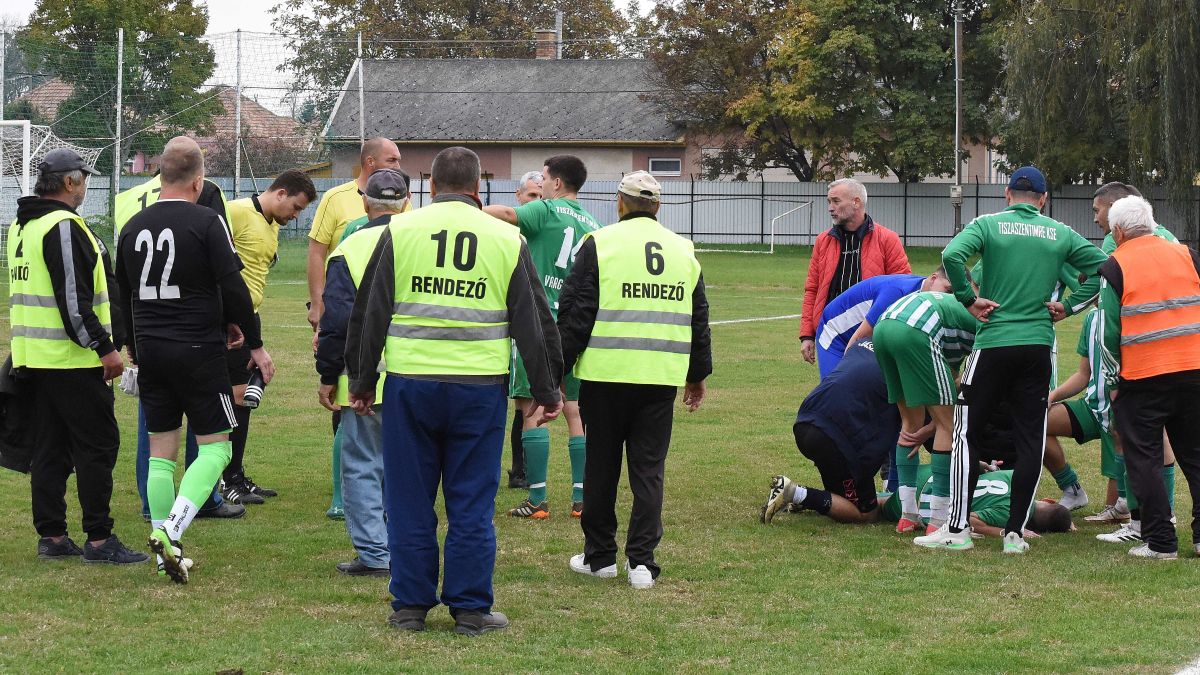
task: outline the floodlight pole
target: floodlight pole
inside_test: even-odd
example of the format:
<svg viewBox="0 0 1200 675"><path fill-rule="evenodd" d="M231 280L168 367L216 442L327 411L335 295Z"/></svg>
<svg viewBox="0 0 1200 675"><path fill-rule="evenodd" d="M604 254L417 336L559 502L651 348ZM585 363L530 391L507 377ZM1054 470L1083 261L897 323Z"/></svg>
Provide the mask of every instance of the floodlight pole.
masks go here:
<svg viewBox="0 0 1200 675"><path fill-rule="evenodd" d="M115 219L115 211L116 197L119 190L119 179L123 162L122 146L123 142L122 136L123 110L123 56L124 34L123 28L117 28L117 61L115 111L115 134L113 152L113 170L110 177L109 204L109 216ZM117 231L114 226L114 246L117 238Z"/></svg>
<svg viewBox="0 0 1200 675"><path fill-rule="evenodd" d="M235 32L236 55L235 98L235 149L234 186L234 198L238 199L240 195L240 190L242 143L242 116L241 112L242 102L242 79L241 28Z"/></svg>
<svg viewBox="0 0 1200 675"><path fill-rule="evenodd" d="M962 230L962 211L963 199L962 176L962 43L962 5L961 0L956 0L954 7L954 35L955 111L954 152L955 174L955 182L951 189L950 199L953 206L955 229L956 234Z"/></svg>

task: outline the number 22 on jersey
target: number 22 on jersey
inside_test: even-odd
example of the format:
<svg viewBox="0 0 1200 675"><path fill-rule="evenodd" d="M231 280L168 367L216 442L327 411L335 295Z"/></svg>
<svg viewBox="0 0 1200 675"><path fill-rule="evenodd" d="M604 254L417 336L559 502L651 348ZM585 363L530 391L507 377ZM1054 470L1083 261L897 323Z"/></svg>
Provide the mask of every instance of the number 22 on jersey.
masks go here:
<svg viewBox="0 0 1200 675"><path fill-rule="evenodd" d="M139 232L135 241L135 252L145 249L146 253L140 277L139 296L140 300L174 300L180 298L179 286L169 284L169 278L173 268L176 248L173 231L168 228L161 231L155 246L153 233L145 229ZM157 287L150 285L150 275L152 270L156 251L165 254L166 259L159 276Z"/></svg>

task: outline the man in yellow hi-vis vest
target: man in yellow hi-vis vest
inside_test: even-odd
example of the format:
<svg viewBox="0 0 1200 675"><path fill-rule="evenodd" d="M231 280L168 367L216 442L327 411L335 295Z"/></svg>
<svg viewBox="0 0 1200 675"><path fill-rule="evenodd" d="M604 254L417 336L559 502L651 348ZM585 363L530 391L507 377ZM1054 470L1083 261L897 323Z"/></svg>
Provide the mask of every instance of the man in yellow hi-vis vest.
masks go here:
<svg viewBox="0 0 1200 675"><path fill-rule="evenodd" d="M437 154L431 169L431 205L393 217L368 260L350 318L346 351L351 406L358 415L371 415L381 355L386 366L383 431L384 481L393 602L390 624L403 630L424 630L427 611L438 604L439 551L434 503L441 484L448 521L440 602L449 606L459 634L473 635L505 628L509 621L493 608L492 582L496 552L493 519L506 414L505 386L513 340L525 361L536 406L529 413L545 421L557 417L561 404L562 363L558 334L527 247L518 230L482 212L479 197L479 156L464 147L451 147Z"/></svg>
<svg viewBox="0 0 1200 675"><path fill-rule="evenodd" d="M335 411L349 405L347 377L345 373L345 344L348 321L362 276L379 239L393 215L403 212L409 201L407 179L398 169L378 169L367 179L363 199L369 219L341 242L329 257L322 297L324 310L319 323L316 366L321 381L317 400L328 410ZM357 554L355 560L337 564L338 571L349 576L388 576L390 566L383 492L382 421L381 406L377 405L373 416L345 415L335 436L335 458L340 456L338 480L344 500L344 513L346 528ZM382 386L376 386L376 403L383 403Z"/></svg>
<svg viewBox="0 0 1200 675"><path fill-rule="evenodd" d="M119 350L124 336L113 332L113 325L123 325L111 314L109 278L113 276L108 251L76 212L86 196L88 176L98 173L74 151L64 148L49 151L40 163L35 195L19 198L16 221L11 226L7 241L12 365L31 379L37 411L36 448L30 470L34 524L40 536L37 555L44 559L64 559L82 556L85 562L121 564L143 563L149 556L127 549L113 532L110 504L119 440L111 381L124 371ZM65 492L67 480L73 468L76 472L83 527L88 537L82 550L67 535Z"/></svg>
<svg viewBox="0 0 1200 675"><path fill-rule="evenodd" d="M657 223L662 188L651 174L641 170L624 176L617 189L619 222L587 235L559 299L558 325L562 339L564 363L581 380L580 411L588 433L581 526L585 537L584 553L571 557L570 566L574 572L608 578L618 575L615 502L623 454L628 453L629 480L634 496L625 550L629 583L635 588L650 588L660 572L653 554L662 536L661 516L665 462L671 434L674 402L679 385L685 388L683 400L689 411L699 409L705 395L705 379L712 371L708 309L702 274L691 243Z"/></svg>

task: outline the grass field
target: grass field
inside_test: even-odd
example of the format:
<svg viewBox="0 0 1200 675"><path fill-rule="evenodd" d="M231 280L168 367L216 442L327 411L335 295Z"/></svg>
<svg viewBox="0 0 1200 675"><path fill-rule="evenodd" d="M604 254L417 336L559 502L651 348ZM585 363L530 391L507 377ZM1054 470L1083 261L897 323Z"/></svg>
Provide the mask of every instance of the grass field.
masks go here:
<svg viewBox="0 0 1200 675"><path fill-rule="evenodd" d="M318 407L304 306L303 243L284 244L263 311L265 339L280 371L253 423L247 472L281 494L237 521L197 521L185 539L198 564L187 587L155 577L150 566L109 568L36 560L27 477L0 471L0 671L245 672L539 671L544 672L767 671L1136 671L1167 672L1196 658L1198 561L1191 557L1172 563L1129 559L1125 546L1101 544L1092 536L1109 527L1080 524L1080 532L1037 539L1026 556L1001 556L999 540L986 540L969 553L920 550L886 524L850 528L812 514L782 515L770 526L759 525L758 512L773 473L813 482L817 473L796 453L790 429L796 408L818 377L799 357L795 318L714 325L714 370L704 408L689 416L679 406L668 465L660 580L651 591L633 591L623 579L597 580L569 572L567 559L583 549L578 524L564 512L570 489L564 425L553 425L550 500L557 509L549 522L526 522L497 516L496 606L513 620L509 631L473 640L454 636L446 609L434 609L427 633L405 635L389 629L387 580L343 578L333 566L353 556L343 524L323 517L330 500L329 415ZM774 256L722 253L702 255L714 322L797 314L809 251L787 248ZM113 504L118 533L127 544L142 546L149 527L141 521L134 477L135 401L118 394L122 440ZM1067 450L1095 504L1103 499L1096 442L1081 449L1068 442ZM1075 370L1078 319L1060 328L1061 378ZM1185 521L1191 505L1180 479L1181 550L1191 550ZM82 542L73 483L67 494L72 535ZM933 268L937 251L911 251L918 272ZM525 496L501 487L498 515ZM1039 496L1059 496L1052 480L1045 479ZM625 490L617 508L623 522L631 500Z"/></svg>

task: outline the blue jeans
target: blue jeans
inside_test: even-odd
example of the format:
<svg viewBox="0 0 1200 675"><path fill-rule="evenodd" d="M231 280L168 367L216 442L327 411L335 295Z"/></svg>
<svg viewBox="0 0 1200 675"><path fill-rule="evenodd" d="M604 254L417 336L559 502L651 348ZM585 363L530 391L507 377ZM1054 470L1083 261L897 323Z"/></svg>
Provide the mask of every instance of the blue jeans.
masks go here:
<svg viewBox="0 0 1200 675"><path fill-rule="evenodd" d="M382 440L382 420L384 416L380 406L375 406L375 416L359 416L348 410L342 418L340 427L341 441L341 480L346 529L361 562L368 567L389 568L388 537L383 495L384 475Z"/></svg>
<svg viewBox="0 0 1200 675"><path fill-rule="evenodd" d="M142 516L148 518L150 513L146 493L146 485L150 455L149 444L149 435L146 427L144 412L139 400L138 411L138 436L135 462L136 480L142 506ZM186 435L185 466L189 466L195 459L198 453L198 446L195 435L191 431L189 426ZM209 511L217 508L223 503L218 489L215 487L209 498L200 508L200 512Z"/></svg>
<svg viewBox="0 0 1200 675"><path fill-rule="evenodd" d="M383 432L384 485L388 538L392 564L389 590L394 598L392 608L430 608L438 604L439 552L435 503L440 483L443 492L448 525L445 541L443 582L440 601L453 609L490 612L493 602L493 577L496 549L493 521L507 411L504 385L467 385L404 378L389 374L385 384Z"/></svg>

